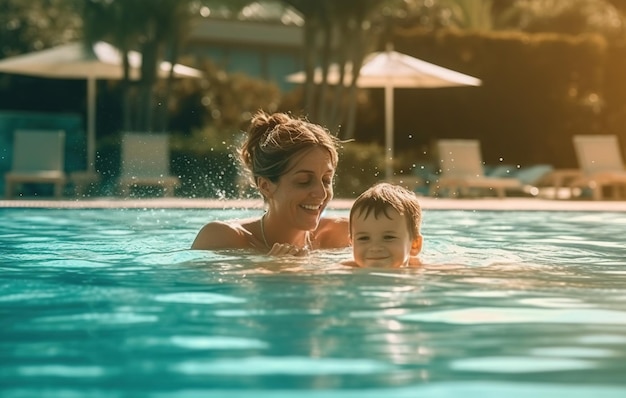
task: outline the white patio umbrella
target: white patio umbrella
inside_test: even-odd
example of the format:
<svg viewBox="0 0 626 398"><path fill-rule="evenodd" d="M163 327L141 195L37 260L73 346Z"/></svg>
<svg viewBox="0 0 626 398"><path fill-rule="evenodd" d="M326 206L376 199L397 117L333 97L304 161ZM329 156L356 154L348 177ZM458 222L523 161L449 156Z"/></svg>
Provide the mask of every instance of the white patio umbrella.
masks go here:
<svg viewBox="0 0 626 398"><path fill-rule="evenodd" d="M96 130L95 126L96 114L96 79L123 79L122 57L120 51L110 44L103 42L97 42L90 50L82 43L74 43L63 45L48 49L7 58L0 61L0 72L51 78L72 79L87 79L87 166L89 173L94 171L96 144ZM202 71L182 65L176 64L173 69L176 77L201 78ZM129 60L131 66L130 75L131 79L137 79L139 75L139 69L141 65L141 53L130 51ZM167 76L169 72L171 63L166 62L160 62L159 72L161 76Z"/></svg>
<svg viewBox="0 0 626 398"><path fill-rule="evenodd" d="M395 51L389 49L382 52L375 52L366 57L357 80L357 86L363 88L384 88L385 97L385 144L387 152L386 161L386 178L390 179L393 174L392 162L394 154L393 142L394 128L394 99L393 92L394 88L435 88L461 86L481 86L481 80ZM327 79L330 84L337 84L339 80L339 67L335 64L330 66ZM303 83L305 79L304 71L287 76L287 81L298 83ZM351 83L351 66L347 65L344 81L345 86ZM321 82L322 74L318 67L315 71L314 80L317 83Z"/></svg>

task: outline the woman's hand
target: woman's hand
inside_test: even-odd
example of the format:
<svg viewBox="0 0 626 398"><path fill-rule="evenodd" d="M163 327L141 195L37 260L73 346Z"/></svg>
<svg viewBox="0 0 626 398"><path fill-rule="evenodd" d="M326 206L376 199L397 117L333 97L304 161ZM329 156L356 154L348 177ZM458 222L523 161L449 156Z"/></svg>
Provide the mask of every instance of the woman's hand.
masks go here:
<svg viewBox="0 0 626 398"><path fill-rule="evenodd" d="M275 243L272 247L268 253L268 255L275 256L286 256L288 255L300 257L308 255L309 251L308 247L298 247L290 244L280 243Z"/></svg>

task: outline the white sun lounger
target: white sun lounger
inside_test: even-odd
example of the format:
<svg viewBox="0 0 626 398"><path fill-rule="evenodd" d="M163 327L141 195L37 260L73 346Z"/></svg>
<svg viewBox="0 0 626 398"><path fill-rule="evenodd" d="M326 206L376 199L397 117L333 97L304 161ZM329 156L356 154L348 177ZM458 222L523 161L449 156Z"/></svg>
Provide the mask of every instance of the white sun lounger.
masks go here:
<svg viewBox="0 0 626 398"><path fill-rule="evenodd" d="M168 134L152 133L129 133L123 133L121 149L121 175L118 181L119 188L123 195L129 196L133 187L148 186L157 186L162 188L165 196L173 196L175 188L180 186L179 178L170 174L170 162L169 139Z"/></svg>
<svg viewBox="0 0 626 398"><path fill-rule="evenodd" d="M13 197L15 186L19 184L33 183L54 184L54 197L61 197L67 180L64 170L65 140L65 132L61 130L56 131L38 130L16 130L14 134L12 169L5 174L5 196L9 198Z"/></svg>
<svg viewBox="0 0 626 398"><path fill-rule="evenodd" d="M570 183L571 187L587 188L592 191L592 197L595 201L604 199L604 194L605 188L612 189L613 197L616 198L624 197L626 193L626 171L621 152L617 136L613 135L578 135L573 137L573 141L581 175Z"/></svg>
<svg viewBox="0 0 626 398"><path fill-rule="evenodd" d="M501 198L506 197L506 190L522 190L523 186L519 180L514 178L508 178L488 177L484 175L480 144L479 140L455 139L443 139L437 141L436 145L440 163L439 162L440 174L438 180L431 183L430 196L438 196L445 192L452 196L467 196L472 189L494 193Z"/></svg>

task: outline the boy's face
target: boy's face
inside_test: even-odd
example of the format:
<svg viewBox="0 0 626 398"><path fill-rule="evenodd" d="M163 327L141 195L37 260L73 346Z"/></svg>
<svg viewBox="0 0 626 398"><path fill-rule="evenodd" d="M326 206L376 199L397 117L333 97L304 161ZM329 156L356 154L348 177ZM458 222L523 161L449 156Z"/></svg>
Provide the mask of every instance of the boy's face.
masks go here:
<svg viewBox="0 0 626 398"><path fill-rule="evenodd" d="M412 240L405 218L392 208L386 210L389 217L380 213L377 219L371 211L366 218L365 213L353 215L351 228L353 245L353 254L356 264L361 267L376 267L395 268L408 265L409 258L418 254L421 248L421 235Z"/></svg>

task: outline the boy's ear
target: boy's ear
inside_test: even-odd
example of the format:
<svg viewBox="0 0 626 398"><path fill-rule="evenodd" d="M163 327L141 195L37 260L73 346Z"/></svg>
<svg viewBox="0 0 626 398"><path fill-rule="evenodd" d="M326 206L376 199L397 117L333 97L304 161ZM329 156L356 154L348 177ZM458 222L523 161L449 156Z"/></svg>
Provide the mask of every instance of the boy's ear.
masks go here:
<svg viewBox="0 0 626 398"><path fill-rule="evenodd" d="M410 255L414 256L418 255L421 252L423 240L422 235L419 235L412 241Z"/></svg>

